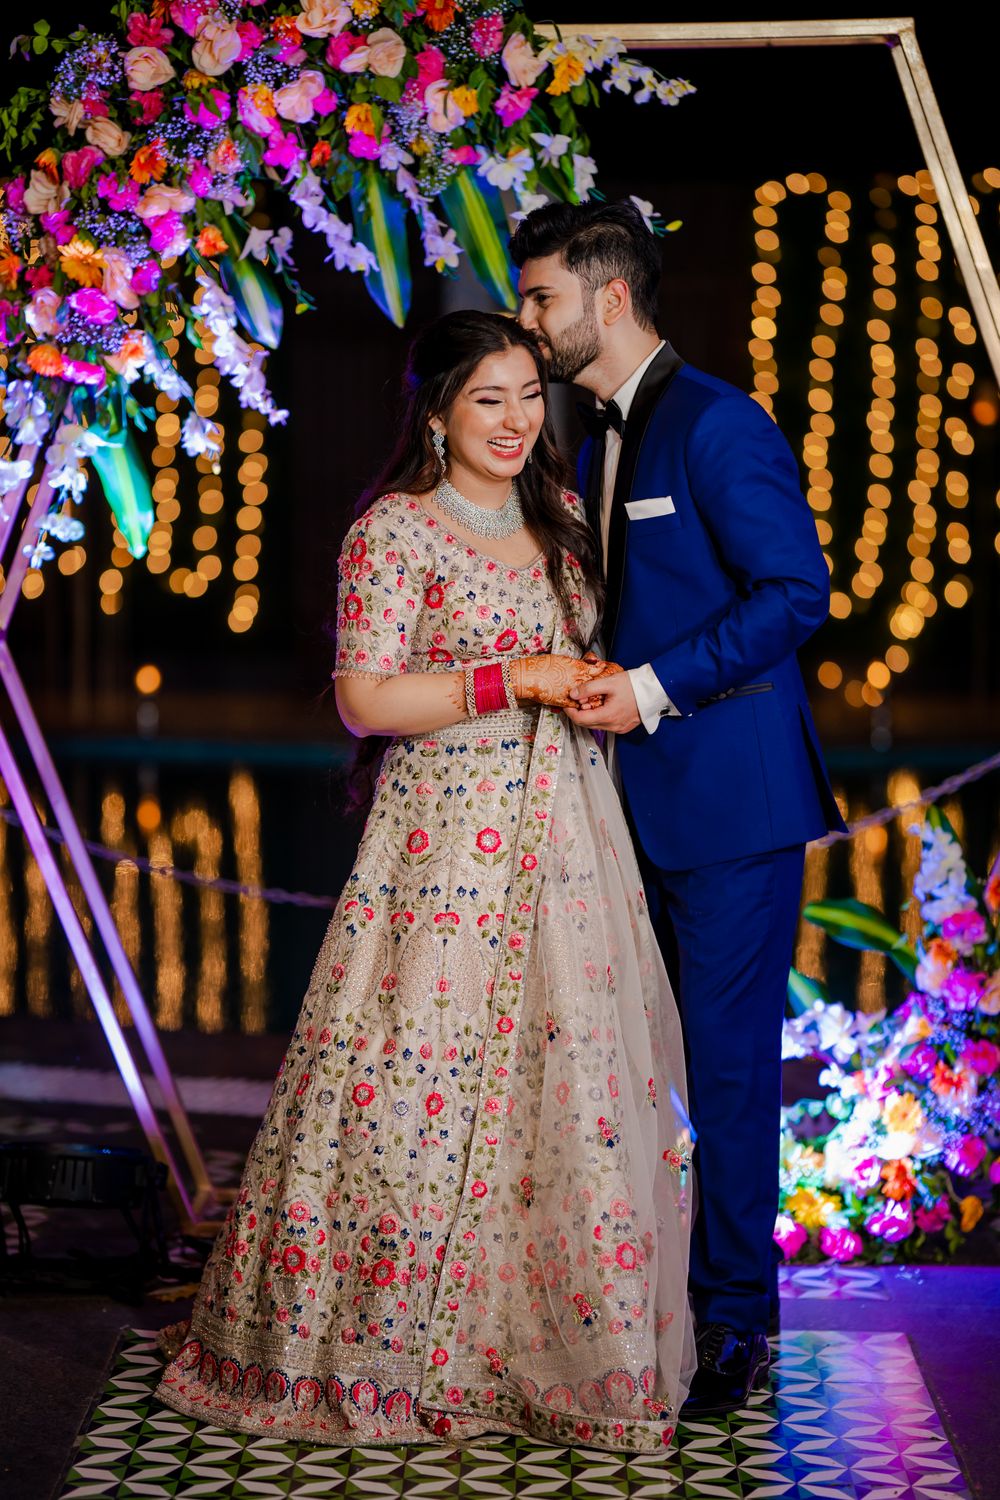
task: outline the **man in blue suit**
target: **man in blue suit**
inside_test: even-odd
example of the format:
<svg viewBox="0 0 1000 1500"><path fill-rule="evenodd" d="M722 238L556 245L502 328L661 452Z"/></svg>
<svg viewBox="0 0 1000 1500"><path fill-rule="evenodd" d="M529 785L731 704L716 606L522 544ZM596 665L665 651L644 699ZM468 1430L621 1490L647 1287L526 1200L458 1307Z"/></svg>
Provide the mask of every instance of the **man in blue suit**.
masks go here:
<svg viewBox="0 0 1000 1500"><path fill-rule="evenodd" d="M603 705L569 712L577 722L609 733L638 847L651 910L678 995L685 1033L699 1200L692 1245L690 1279L699 1361L685 1416L711 1415L739 1408L767 1378L769 1313L777 1297L772 1238L777 1205L782 1018L800 900L805 843L843 824L828 781L794 652L828 617L829 577L790 448L768 415L743 392L684 363L658 333L659 247L633 203L548 204L528 215L512 238L512 256L520 268L521 322L538 333L555 380L573 381L597 398L579 463L580 487L606 560L607 591L602 630L605 656L627 670L587 685L578 698L601 686Z"/></svg>

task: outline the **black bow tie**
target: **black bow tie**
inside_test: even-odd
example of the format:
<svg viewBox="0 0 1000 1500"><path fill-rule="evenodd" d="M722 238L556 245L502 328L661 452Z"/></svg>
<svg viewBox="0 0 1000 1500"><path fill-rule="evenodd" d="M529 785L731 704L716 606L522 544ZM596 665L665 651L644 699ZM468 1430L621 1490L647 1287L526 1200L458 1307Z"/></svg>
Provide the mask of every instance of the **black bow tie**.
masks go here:
<svg viewBox="0 0 1000 1500"><path fill-rule="evenodd" d="M596 439L603 438L610 426L619 436L623 434L625 419L619 405L612 399L600 408L582 403L577 404L577 410L583 424L590 436Z"/></svg>

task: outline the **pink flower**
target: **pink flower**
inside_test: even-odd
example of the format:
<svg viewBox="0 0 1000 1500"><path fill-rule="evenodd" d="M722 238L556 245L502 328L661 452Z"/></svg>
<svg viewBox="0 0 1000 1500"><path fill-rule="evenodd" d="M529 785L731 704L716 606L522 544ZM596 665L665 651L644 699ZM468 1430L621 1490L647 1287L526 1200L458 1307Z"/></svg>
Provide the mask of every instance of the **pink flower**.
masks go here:
<svg viewBox="0 0 1000 1500"><path fill-rule="evenodd" d="M513 32L502 51L502 61L511 84L516 88L532 86L546 65L533 50L526 36L520 32Z"/></svg>
<svg viewBox="0 0 1000 1500"><path fill-rule="evenodd" d="M172 28L164 26L162 18L145 15L141 12L135 12L129 15L127 23L127 39L130 47L143 46L165 48L173 40L174 34Z"/></svg>
<svg viewBox="0 0 1000 1500"><path fill-rule="evenodd" d="M184 106L185 117L190 123L208 129L215 129L230 117L232 105L229 93L223 89L213 88L206 93L199 94L193 105L189 100Z"/></svg>
<svg viewBox="0 0 1000 1500"><path fill-rule="evenodd" d="M953 1172L960 1176L969 1177L974 1174L987 1155L986 1141L977 1136L965 1136L959 1145L951 1147L945 1154L945 1165Z"/></svg>
<svg viewBox="0 0 1000 1500"><path fill-rule="evenodd" d="M306 153L292 132L284 133L278 128L272 126L268 147L264 154L264 164L278 167L289 168L306 159Z"/></svg>
<svg viewBox="0 0 1000 1500"><path fill-rule="evenodd" d="M99 326L106 326L116 321L118 314L118 309L114 301L96 288L87 287L72 293L67 299L68 305L87 321Z"/></svg>
<svg viewBox="0 0 1000 1500"><path fill-rule="evenodd" d="M985 1040L967 1042L960 1056L960 1062L982 1077L988 1077L1000 1067L1000 1049L992 1042Z"/></svg>
<svg viewBox="0 0 1000 1500"><path fill-rule="evenodd" d="M251 21L241 21L236 23L236 29L242 43L242 49L237 60L243 62L253 55L261 45L264 39L264 34L261 28Z"/></svg>
<svg viewBox="0 0 1000 1500"><path fill-rule="evenodd" d="M132 273L131 282L133 289L141 296L149 295L158 287L161 276L161 269L156 260L149 259L136 268Z"/></svg>
<svg viewBox="0 0 1000 1500"><path fill-rule="evenodd" d="M71 384L83 385L97 389L102 389L106 382L106 372L102 367L92 362L64 357L62 369L60 372L61 378Z"/></svg>
<svg viewBox="0 0 1000 1500"><path fill-rule="evenodd" d="M778 1216L773 1236L774 1241L778 1244L786 1261L792 1260L808 1239L807 1231L803 1226L795 1222L790 1216L782 1214Z"/></svg>
<svg viewBox="0 0 1000 1500"><path fill-rule="evenodd" d="M835 1229L824 1225L820 1230L819 1239L819 1248L830 1259L841 1263L853 1260L861 1253L863 1246L861 1236L856 1232L848 1228Z"/></svg>
<svg viewBox="0 0 1000 1500"><path fill-rule="evenodd" d="M498 12L492 12L476 20L473 27L470 40L473 51L480 57L493 56L502 46L504 25L502 15Z"/></svg>
<svg viewBox="0 0 1000 1500"><path fill-rule="evenodd" d="M165 107L165 97L161 88L146 91L134 90L130 93L129 98L138 111L136 118L138 123L145 124L151 124L161 116Z"/></svg>
<svg viewBox="0 0 1000 1500"><path fill-rule="evenodd" d="M189 163L187 175L187 183L191 190L199 197L204 197L210 194L213 184L213 176L211 171L204 162L196 161Z"/></svg>
<svg viewBox="0 0 1000 1500"><path fill-rule="evenodd" d="M492 828L484 828L476 836L477 847L484 853L495 854L502 845L502 838L498 831Z"/></svg>
<svg viewBox="0 0 1000 1500"><path fill-rule="evenodd" d="M975 1009L987 983L986 975L979 973L972 973L957 968L949 976L943 988L943 994L951 1011L961 1012Z"/></svg>
<svg viewBox="0 0 1000 1500"><path fill-rule="evenodd" d="M26 181L23 175L11 179L6 186L6 204L11 211L17 214L23 213L24 207L24 198L26 187Z"/></svg>
<svg viewBox="0 0 1000 1500"><path fill-rule="evenodd" d="M77 150L65 153L60 164L64 180L72 189L78 189L84 185L98 163L104 160L104 153L89 145Z"/></svg>
<svg viewBox="0 0 1000 1500"><path fill-rule="evenodd" d="M952 1218L952 1211L947 1197L941 1196L928 1208L922 1206L917 1208L915 1214L916 1223L920 1230L927 1234L939 1232Z"/></svg>
<svg viewBox="0 0 1000 1500"><path fill-rule="evenodd" d="M418 71L416 83L421 97L430 84L445 77L445 60L443 52L439 48L432 46L427 46L415 55Z"/></svg>
<svg viewBox="0 0 1000 1500"><path fill-rule="evenodd" d="M875 1237L882 1238L891 1243L905 1239L913 1232L914 1224L910 1201L887 1201L866 1220L865 1228Z"/></svg>
<svg viewBox="0 0 1000 1500"><path fill-rule="evenodd" d="M987 929L985 920L978 910L974 909L955 913L945 918L941 925L941 936L955 947L960 954L967 957L971 954L975 945L986 941Z"/></svg>
<svg viewBox="0 0 1000 1500"><path fill-rule="evenodd" d="M216 0L172 0L170 7L171 20L189 36L193 37L203 16L215 9Z"/></svg>
<svg viewBox="0 0 1000 1500"><path fill-rule="evenodd" d="M326 58L331 67L347 71L357 71L349 68L345 68L345 64L352 54L365 47L365 42L363 38L352 33L345 32L331 38L326 48Z"/></svg>
<svg viewBox="0 0 1000 1500"><path fill-rule="evenodd" d="M995 1186L1000 1184L1000 1156L991 1163L988 1174L990 1182Z"/></svg>
<svg viewBox="0 0 1000 1500"><path fill-rule="evenodd" d="M179 255L188 247L190 240L183 216L177 212L171 211L147 220L147 227L150 232L150 247L159 254L164 256Z"/></svg>
<svg viewBox="0 0 1000 1500"><path fill-rule="evenodd" d="M129 177L123 185L119 181L117 175L112 171L104 174L97 180L96 186L98 196L105 199L112 210L118 212L132 212L138 203L140 195L140 188L138 183Z"/></svg>
<svg viewBox="0 0 1000 1500"><path fill-rule="evenodd" d="M455 165L474 165L479 160L477 149L471 146L466 145L454 148L449 148L445 153L446 160Z"/></svg>
<svg viewBox="0 0 1000 1500"><path fill-rule="evenodd" d="M879 1186L881 1179L882 1163L880 1159L874 1156L868 1156L856 1162L850 1174L859 1193L868 1193L873 1191Z"/></svg>
<svg viewBox="0 0 1000 1500"><path fill-rule="evenodd" d="M926 1081L932 1077L938 1060L937 1054L934 1048L925 1042L920 1042L908 1056L902 1059L902 1067L914 1079L922 1082Z"/></svg>
<svg viewBox="0 0 1000 1500"><path fill-rule="evenodd" d="M429 846L429 837L425 830L417 828L407 837L406 846L409 852L416 854L423 853Z"/></svg>
<svg viewBox="0 0 1000 1500"><path fill-rule="evenodd" d="M515 89L506 83L502 88L499 96L494 105L494 110L505 127L509 127L528 113L534 99L539 92L537 88L529 87Z"/></svg>

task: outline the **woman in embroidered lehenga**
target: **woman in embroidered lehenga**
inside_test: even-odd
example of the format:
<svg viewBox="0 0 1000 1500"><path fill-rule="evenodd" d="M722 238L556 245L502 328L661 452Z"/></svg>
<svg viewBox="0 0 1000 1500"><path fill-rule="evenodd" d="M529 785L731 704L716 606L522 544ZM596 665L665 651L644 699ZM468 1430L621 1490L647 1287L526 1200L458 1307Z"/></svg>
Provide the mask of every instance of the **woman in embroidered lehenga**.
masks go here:
<svg viewBox="0 0 1000 1500"><path fill-rule="evenodd" d="M336 683L339 710L353 733L388 738L357 860L332 919L236 1201L206 1268L190 1325L166 1331L170 1362L157 1394L178 1411L227 1427L332 1445L461 1442L491 1431L617 1450L658 1451L670 1440L694 1361L686 1291L690 1197L683 1055L677 1012L650 924L623 815L596 744L560 711L570 689L602 669L587 653L600 593L590 536L568 491L545 411L546 366L532 336L502 316L463 312L444 317L413 344L401 442L341 552Z"/></svg>

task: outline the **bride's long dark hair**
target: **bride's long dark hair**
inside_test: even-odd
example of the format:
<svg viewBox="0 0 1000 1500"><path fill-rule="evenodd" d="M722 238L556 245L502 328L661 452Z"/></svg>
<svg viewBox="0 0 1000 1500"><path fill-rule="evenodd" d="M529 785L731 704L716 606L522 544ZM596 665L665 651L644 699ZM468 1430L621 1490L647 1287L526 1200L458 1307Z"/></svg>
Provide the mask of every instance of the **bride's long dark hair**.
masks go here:
<svg viewBox="0 0 1000 1500"><path fill-rule="evenodd" d="M534 362L547 412L532 452L532 462L523 468L517 480L526 525L540 545L563 618L570 623L576 619L564 558L570 553L580 564L579 578L601 609L604 591L595 540L583 517L568 508L561 495L572 483L571 472L556 444L548 406L548 380L546 363L535 335L504 315L471 310L447 313L417 335L411 345L403 383L404 405L398 424L399 438L385 465L360 498L356 514L361 515L377 500L394 492L417 495L433 492L441 475L432 441L431 418L444 417L483 359L523 346ZM383 748L382 737L370 736L360 741L348 778L348 804L359 810L371 800L372 764Z"/></svg>

